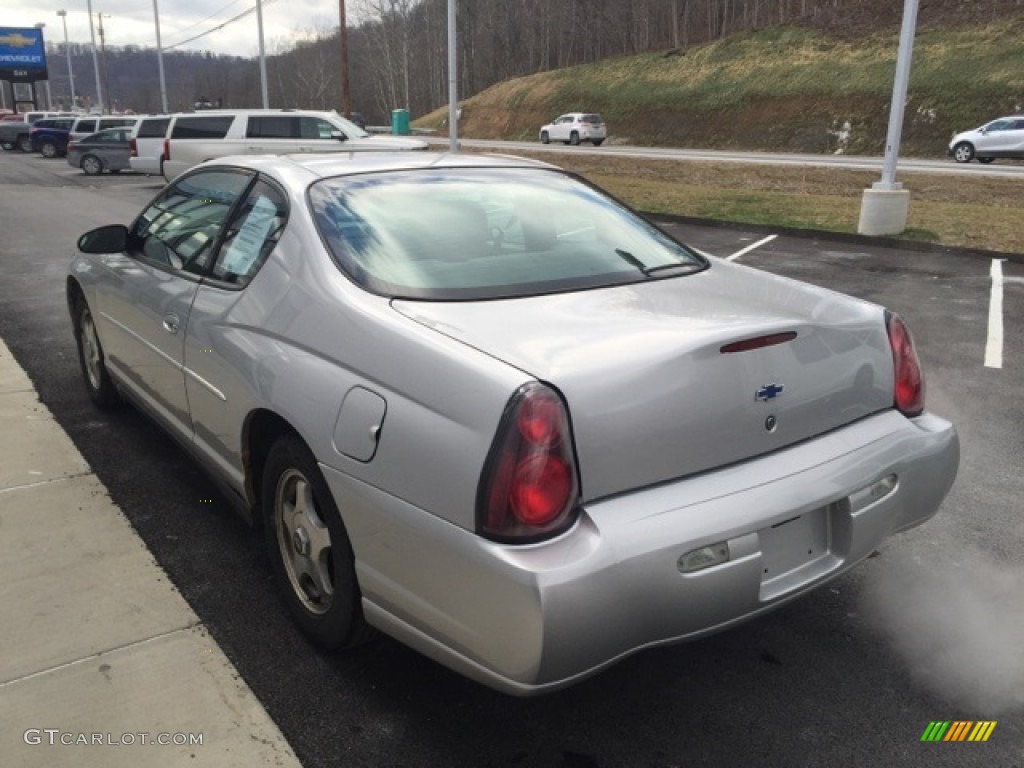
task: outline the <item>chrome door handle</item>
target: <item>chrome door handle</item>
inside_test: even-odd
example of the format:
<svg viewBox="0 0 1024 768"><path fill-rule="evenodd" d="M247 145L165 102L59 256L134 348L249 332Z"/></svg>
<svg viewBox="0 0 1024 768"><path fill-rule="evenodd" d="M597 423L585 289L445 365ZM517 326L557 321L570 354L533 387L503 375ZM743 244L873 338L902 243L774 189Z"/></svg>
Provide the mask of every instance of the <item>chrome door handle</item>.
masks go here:
<svg viewBox="0 0 1024 768"><path fill-rule="evenodd" d="M162 323L165 330L172 334L176 334L179 328L180 320L175 314L167 314L164 318Z"/></svg>

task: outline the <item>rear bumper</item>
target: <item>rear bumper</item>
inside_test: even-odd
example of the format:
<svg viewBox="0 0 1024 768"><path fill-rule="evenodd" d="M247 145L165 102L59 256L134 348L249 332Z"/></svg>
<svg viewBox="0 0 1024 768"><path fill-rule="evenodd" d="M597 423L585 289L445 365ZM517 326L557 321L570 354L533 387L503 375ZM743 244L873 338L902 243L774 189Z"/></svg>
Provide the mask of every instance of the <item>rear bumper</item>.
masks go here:
<svg viewBox="0 0 1024 768"><path fill-rule="evenodd" d="M354 548L366 619L372 624L458 672L507 693L526 696L566 686L642 648L699 637L759 615L834 578L873 552L888 536L918 525L934 515L954 480L959 462L959 442L952 424L928 414L910 421L893 411L874 416L818 439L738 465L587 505L576 527L554 541L519 547L495 544L328 468L323 468L345 517ZM681 574L678 560L684 553L719 542L728 543L729 561L693 573ZM872 496L883 478L891 484Z"/></svg>

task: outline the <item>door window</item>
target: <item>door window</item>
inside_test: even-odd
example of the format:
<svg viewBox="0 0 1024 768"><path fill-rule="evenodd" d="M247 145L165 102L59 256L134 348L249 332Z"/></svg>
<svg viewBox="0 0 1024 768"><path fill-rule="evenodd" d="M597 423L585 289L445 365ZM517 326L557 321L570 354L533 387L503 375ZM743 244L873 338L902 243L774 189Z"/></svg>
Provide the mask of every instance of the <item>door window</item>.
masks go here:
<svg viewBox="0 0 1024 768"><path fill-rule="evenodd" d="M133 226L129 246L133 255L156 266L198 274L204 273L211 261L218 234L230 211L251 181L249 173L211 170L189 175L170 187L145 210Z"/></svg>
<svg viewBox="0 0 1024 768"><path fill-rule="evenodd" d="M301 139L332 139L332 132L339 133L340 129L326 120L320 118L304 116L299 118L300 124Z"/></svg>

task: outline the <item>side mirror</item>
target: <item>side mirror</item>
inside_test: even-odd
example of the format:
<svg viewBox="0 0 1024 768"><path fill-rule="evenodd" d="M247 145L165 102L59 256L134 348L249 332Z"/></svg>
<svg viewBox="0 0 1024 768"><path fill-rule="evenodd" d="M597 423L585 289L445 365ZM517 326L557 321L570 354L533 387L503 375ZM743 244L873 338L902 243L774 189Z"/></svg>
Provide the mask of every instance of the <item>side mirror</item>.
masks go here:
<svg viewBox="0 0 1024 768"><path fill-rule="evenodd" d="M100 227L83 234L76 243L78 248L82 253L101 254L119 253L127 250L128 230L126 226L118 224Z"/></svg>
<svg viewBox="0 0 1024 768"><path fill-rule="evenodd" d="M331 130L331 138L335 139L339 141L343 141L347 140L347 136L343 132L336 130Z"/></svg>

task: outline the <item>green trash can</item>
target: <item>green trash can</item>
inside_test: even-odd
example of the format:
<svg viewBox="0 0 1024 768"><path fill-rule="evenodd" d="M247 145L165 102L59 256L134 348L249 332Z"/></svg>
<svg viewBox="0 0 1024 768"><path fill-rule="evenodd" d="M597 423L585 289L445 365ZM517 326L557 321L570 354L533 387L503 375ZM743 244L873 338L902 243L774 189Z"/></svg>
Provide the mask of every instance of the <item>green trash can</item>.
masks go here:
<svg viewBox="0 0 1024 768"><path fill-rule="evenodd" d="M410 126L409 111L406 109L396 109L392 111L392 134L397 135L410 135Z"/></svg>

